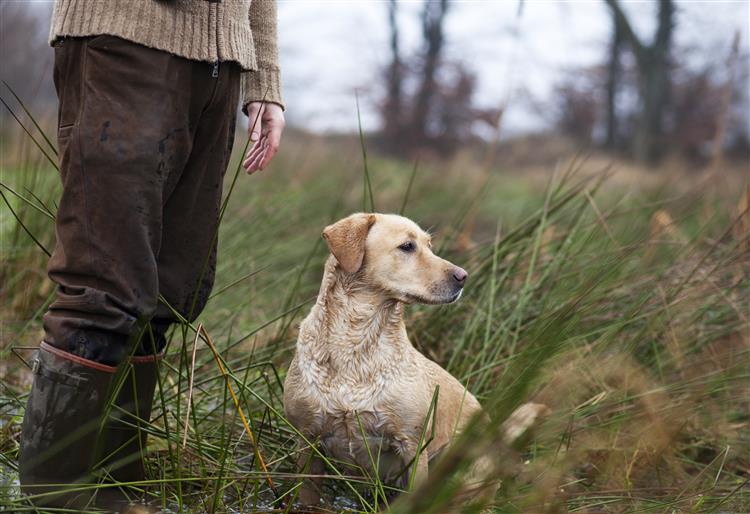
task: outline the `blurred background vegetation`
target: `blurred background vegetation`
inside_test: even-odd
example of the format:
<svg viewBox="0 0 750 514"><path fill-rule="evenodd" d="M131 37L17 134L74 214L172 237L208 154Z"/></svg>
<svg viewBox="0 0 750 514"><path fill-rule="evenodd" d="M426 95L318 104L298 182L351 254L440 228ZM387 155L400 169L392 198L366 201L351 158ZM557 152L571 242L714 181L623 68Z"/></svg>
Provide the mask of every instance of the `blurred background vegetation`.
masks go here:
<svg viewBox="0 0 750 514"><path fill-rule="evenodd" d="M747 2L621 2L433 2L280 2L280 33L289 125L277 160L263 173L247 178L236 167L246 141L240 125L225 188L228 204L221 230L216 289L199 321L173 330L151 427L154 452L149 457L150 496L173 511L238 512L285 509L270 490L226 386L237 392L281 496L292 499L299 484L293 431L281 413L281 383L293 349L297 325L317 292L326 250L319 233L326 224L357 209L403 212L434 233L440 253L470 271L466 294L456 306L409 308L408 327L415 346L466 383L490 412L494 425L458 446L465 451L421 489L393 507L400 512L453 512L450 486L476 452L495 452L503 485L494 503L496 512L750 512L750 170ZM42 337L41 316L55 291L45 274L46 255L54 243L54 217L60 184L55 168L55 101L47 36L50 2L3 2L0 6L0 41L3 108L0 123L0 510L22 510L17 487L18 430L31 377L23 363ZM328 510L374 512L384 504L377 479L332 478L326 493ZM509 450L498 446L498 425L525 400L547 403L552 413L523 446ZM226 381L196 330L200 323L210 334L231 374Z"/></svg>

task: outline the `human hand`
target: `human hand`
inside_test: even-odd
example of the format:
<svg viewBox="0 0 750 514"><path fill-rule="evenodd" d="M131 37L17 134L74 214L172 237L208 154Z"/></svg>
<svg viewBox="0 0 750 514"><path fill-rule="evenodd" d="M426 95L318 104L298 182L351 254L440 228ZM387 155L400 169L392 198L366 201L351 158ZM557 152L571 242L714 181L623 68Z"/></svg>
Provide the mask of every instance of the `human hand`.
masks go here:
<svg viewBox="0 0 750 514"><path fill-rule="evenodd" d="M282 108L278 104L267 102L250 102L247 108L249 120L248 135L254 144L249 150L243 162L243 167L248 174L264 169L272 159L278 150L282 133L285 125L285 121Z"/></svg>

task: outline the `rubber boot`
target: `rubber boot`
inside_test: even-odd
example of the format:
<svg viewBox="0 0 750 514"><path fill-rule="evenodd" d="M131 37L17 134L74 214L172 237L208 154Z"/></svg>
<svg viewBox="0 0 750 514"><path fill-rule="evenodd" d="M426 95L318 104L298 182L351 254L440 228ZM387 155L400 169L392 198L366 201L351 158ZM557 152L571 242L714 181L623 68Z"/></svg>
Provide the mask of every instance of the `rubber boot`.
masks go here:
<svg viewBox="0 0 750 514"><path fill-rule="evenodd" d="M158 365L162 355L133 356L125 372L125 377L106 425L104 435L105 458L110 477L119 482L140 482L145 480L145 470L143 457L146 447L147 434L145 428L150 421L154 393L158 377Z"/></svg>
<svg viewBox="0 0 750 514"><path fill-rule="evenodd" d="M35 506L62 507L81 510L91 504L94 489L85 487L92 479L92 466L97 461L98 438L103 414L106 409L116 368L85 359L69 353L43 342L31 362L34 378L23 420L19 458L19 476L22 491Z"/></svg>

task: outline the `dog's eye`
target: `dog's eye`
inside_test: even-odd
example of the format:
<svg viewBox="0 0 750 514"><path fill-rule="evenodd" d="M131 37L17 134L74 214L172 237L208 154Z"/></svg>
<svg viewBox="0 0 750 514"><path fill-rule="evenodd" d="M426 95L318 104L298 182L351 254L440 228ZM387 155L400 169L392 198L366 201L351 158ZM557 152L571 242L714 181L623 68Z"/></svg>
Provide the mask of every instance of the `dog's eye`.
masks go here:
<svg viewBox="0 0 750 514"><path fill-rule="evenodd" d="M413 241L409 241L402 244L398 247L402 251L410 253L416 250L416 246L414 242Z"/></svg>

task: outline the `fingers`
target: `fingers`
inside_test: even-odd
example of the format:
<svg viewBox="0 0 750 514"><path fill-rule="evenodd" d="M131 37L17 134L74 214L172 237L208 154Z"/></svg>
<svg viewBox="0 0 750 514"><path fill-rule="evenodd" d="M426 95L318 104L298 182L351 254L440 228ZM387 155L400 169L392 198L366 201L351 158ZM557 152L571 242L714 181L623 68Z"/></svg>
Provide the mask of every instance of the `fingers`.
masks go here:
<svg viewBox="0 0 750 514"><path fill-rule="evenodd" d="M251 141L255 142L259 140L262 132L262 121L265 108L265 104L260 102L251 102L248 106L248 134Z"/></svg>
<svg viewBox="0 0 750 514"><path fill-rule="evenodd" d="M267 144L258 167L262 170L267 166L276 154L279 148L281 137L283 130L283 118L280 122L276 122L270 125L268 134L266 140L267 140Z"/></svg>
<svg viewBox="0 0 750 514"><path fill-rule="evenodd" d="M258 154L258 155L251 164L251 166L259 170L263 170L260 166L260 165L263 160L267 150L266 149L262 149Z"/></svg>
<svg viewBox="0 0 750 514"><path fill-rule="evenodd" d="M257 161L257 157L260 152L260 145L256 143L248 152L243 161L243 167L248 174L251 174L258 170L257 165L250 166Z"/></svg>
<svg viewBox="0 0 750 514"><path fill-rule="evenodd" d="M247 173L251 174L259 170L263 170L271 161L276 154L278 150L285 123L283 112L280 106L270 103L252 102L248 105L249 127L248 131L250 139L254 143L252 147L247 153L243 162L243 166Z"/></svg>
<svg viewBox="0 0 750 514"><path fill-rule="evenodd" d="M256 160L255 158L260 147L259 142L262 132L262 119L265 109L265 104L258 102L251 102L248 106L248 138L254 143L247 153L243 162L243 166L248 174L257 171L257 167L251 169L251 164Z"/></svg>
<svg viewBox="0 0 750 514"><path fill-rule="evenodd" d="M255 142L255 144L250 148L245 157L243 163L243 167L249 175L259 170L258 165L259 161L258 157L262 154L264 143L267 137L263 136L260 141Z"/></svg>
<svg viewBox="0 0 750 514"><path fill-rule="evenodd" d="M243 166L249 175L261 169L259 165L260 165L267 146L267 137L263 136L260 141L256 142L254 146L245 158Z"/></svg>

